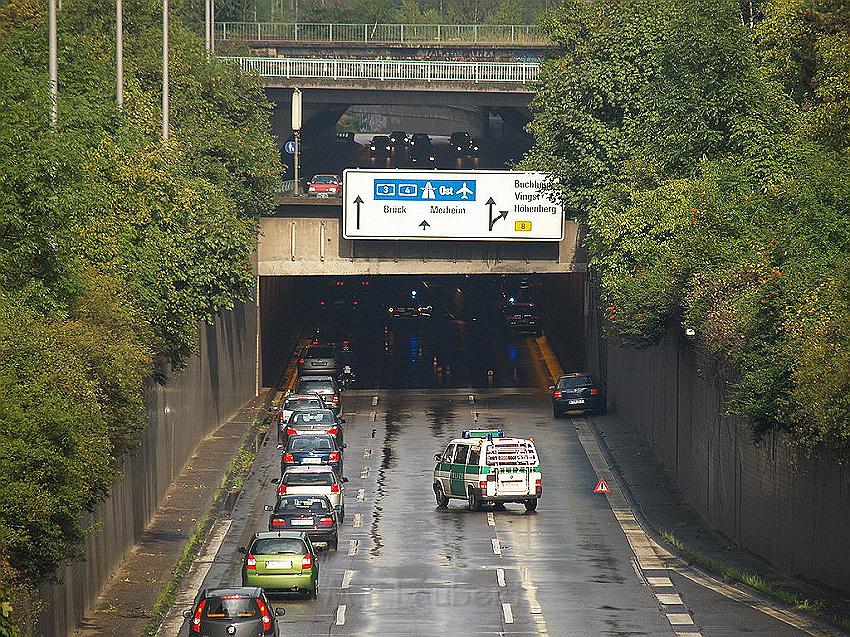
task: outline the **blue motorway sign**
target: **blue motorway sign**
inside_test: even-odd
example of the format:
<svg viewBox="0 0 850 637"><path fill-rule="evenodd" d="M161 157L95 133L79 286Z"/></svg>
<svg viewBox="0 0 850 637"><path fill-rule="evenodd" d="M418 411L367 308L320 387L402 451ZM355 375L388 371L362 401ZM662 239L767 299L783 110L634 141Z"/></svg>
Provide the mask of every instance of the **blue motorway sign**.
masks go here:
<svg viewBox="0 0 850 637"><path fill-rule="evenodd" d="M433 179L387 179L382 178L374 180L374 200L406 201L435 201L472 202L476 200L476 179L461 180Z"/></svg>

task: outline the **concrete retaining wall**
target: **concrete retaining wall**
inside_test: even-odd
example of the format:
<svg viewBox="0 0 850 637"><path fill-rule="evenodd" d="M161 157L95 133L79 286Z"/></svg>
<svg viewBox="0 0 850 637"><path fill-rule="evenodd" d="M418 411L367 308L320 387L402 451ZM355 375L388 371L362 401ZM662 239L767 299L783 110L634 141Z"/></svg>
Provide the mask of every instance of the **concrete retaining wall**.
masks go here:
<svg viewBox="0 0 850 637"><path fill-rule="evenodd" d="M651 442L657 455L682 492L707 523L738 544L769 561L786 574L820 582L850 592L850 468L827 457L812 459L799 456L784 441L780 434L771 434L755 445L746 426L740 419L723 415L722 391L723 385L719 371L676 330L666 335L658 345L646 349L620 348L601 340L592 318L588 326L588 357L590 368L607 378L610 409L639 428Z"/></svg>
<svg viewBox="0 0 850 637"><path fill-rule="evenodd" d="M93 514L93 522L101 529L90 534L84 546L84 560L67 565L58 573L59 583L43 587L42 594L45 605L37 634L49 637L65 637L78 625L86 609L90 607L124 554L132 547L155 512L169 485L178 475L202 438L255 396L257 377L257 314L255 302L251 302L222 314L214 326L200 325L198 331L198 355L193 357L186 368L163 385L150 381L145 386L145 399L149 424L142 436L140 447L126 458L123 479L113 485L111 497Z"/></svg>

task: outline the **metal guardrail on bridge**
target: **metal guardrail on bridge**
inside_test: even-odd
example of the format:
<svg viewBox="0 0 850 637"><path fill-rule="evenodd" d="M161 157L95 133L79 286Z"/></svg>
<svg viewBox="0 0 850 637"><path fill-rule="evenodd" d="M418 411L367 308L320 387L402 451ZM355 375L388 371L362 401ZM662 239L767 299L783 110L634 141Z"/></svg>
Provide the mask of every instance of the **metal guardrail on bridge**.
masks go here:
<svg viewBox="0 0 850 637"><path fill-rule="evenodd" d="M231 57L220 59L236 61L245 72L253 72L268 78L321 78L341 80L405 81L430 82L513 83L520 84L537 80L539 76L540 63L509 62L501 63L415 61L385 60L282 58Z"/></svg>
<svg viewBox="0 0 850 637"><path fill-rule="evenodd" d="M337 24L303 23L225 22L216 22L215 27L216 38L222 41L307 42L335 43L421 43L458 44L463 43L500 44L549 44L549 41L536 25L435 25L413 24Z"/></svg>

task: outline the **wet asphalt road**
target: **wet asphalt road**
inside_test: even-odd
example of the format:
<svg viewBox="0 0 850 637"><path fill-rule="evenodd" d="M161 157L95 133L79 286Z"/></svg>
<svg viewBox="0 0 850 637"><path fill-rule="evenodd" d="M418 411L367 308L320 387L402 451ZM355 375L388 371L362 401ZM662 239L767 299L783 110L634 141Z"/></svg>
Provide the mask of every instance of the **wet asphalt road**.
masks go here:
<svg viewBox="0 0 850 637"><path fill-rule="evenodd" d="M518 377L507 377L488 388L472 364L446 384L426 361L431 351L461 337L456 324L435 321L434 329L414 324L393 328L398 357L375 345L365 361L384 364L387 372L371 377L377 389L350 390L343 396L346 427L346 519L340 534L339 550L320 552L320 594L316 602L282 596L273 600L287 612L280 622L281 635L372 635L376 636L537 635L580 637L603 635L674 635L651 591L636 574L629 545L604 497L591 493L597 478L578 440L572 420L554 420L545 387L548 379L533 336L490 335L487 355L498 370L516 362ZM520 505L508 505L505 511L468 512L461 501L452 501L447 511L436 508L432 490L433 455L463 429L499 427L514 435L535 437L543 466L544 493L536 513L528 515ZM251 534L268 528L263 505L273 503L279 459L272 439L263 446L233 513L233 524L205 581L205 586L239 585L241 557L236 548L247 545ZM703 635L788 635L799 634L756 612L690 584L694 615L711 619ZM400 379L399 370L406 366L420 370ZM414 341L424 349L421 358L413 346ZM383 325L376 321L372 329L383 333Z"/></svg>

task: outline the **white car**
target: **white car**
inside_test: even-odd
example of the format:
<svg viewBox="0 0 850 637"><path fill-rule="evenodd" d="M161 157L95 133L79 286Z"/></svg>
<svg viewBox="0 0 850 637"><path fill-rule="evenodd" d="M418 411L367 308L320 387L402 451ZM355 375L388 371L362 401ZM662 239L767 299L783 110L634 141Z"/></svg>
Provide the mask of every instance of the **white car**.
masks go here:
<svg viewBox="0 0 850 637"><path fill-rule="evenodd" d="M281 439L283 431L291 416L296 411L322 409L327 408L321 396L315 393L293 393L286 397L279 407L278 430L278 438Z"/></svg>
<svg viewBox="0 0 850 637"><path fill-rule="evenodd" d="M304 466L302 467L291 467L285 470L281 477L278 489L278 495L322 495L327 496L337 513L340 524L345 516L344 485L349 479L338 477L335 471L330 467L316 466Z"/></svg>

